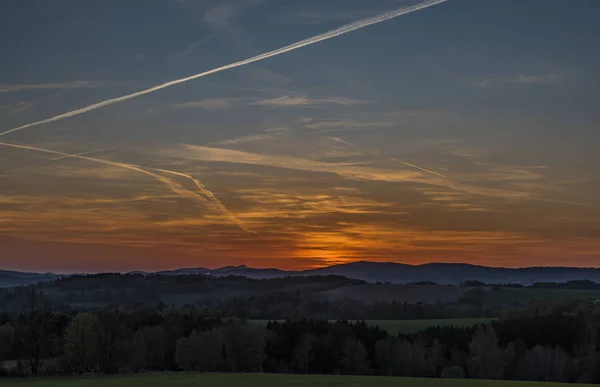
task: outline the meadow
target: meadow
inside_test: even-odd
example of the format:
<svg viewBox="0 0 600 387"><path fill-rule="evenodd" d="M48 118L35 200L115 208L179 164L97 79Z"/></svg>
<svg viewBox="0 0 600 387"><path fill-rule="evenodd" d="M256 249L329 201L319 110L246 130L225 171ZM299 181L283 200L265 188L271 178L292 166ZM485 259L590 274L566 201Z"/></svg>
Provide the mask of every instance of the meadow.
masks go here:
<svg viewBox="0 0 600 387"><path fill-rule="evenodd" d="M487 293L484 298L484 305L492 307L508 307L518 305L526 305L531 302L538 301L542 302L584 299L600 299L600 290L570 289L557 289L535 288L528 288L516 289L506 288L501 291L492 291Z"/></svg>
<svg viewBox="0 0 600 387"><path fill-rule="evenodd" d="M265 386L282 387L364 387L370 386L385 387L395 387L399 386L408 387L542 387L565 386L567 384L526 382L443 379L429 379L409 378L346 376L298 375L248 374L208 374L180 373L156 373L143 375L130 375L110 377L98 376L90 376L61 378L15 379L0 381L0 385L4 387L166 387L174 386L179 387L261 387Z"/></svg>

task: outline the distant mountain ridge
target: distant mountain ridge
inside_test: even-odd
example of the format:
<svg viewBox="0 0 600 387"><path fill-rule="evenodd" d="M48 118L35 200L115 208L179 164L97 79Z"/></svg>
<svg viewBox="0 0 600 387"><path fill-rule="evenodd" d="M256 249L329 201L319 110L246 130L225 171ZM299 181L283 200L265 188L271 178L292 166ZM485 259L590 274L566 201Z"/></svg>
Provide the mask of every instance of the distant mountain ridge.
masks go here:
<svg viewBox="0 0 600 387"><path fill-rule="evenodd" d="M600 283L600 268L546 267L506 268L490 267L459 263L434 263L419 265L413 265L389 262L377 262L362 261L302 271L288 271L272 268L262 269L249 267L245 265L235 266L228 266L215 269L201 268L184 268L172 270L153 272L135 271L127 274L148 275L181 275L200 274L218 276L241 276L256 279L264 279L279 278L289 276L317 276L334 275L371 282L387 282L395 284L400 284L420 282L433 282L443 285L456 285L469 280L477 280L492 284L503 284L514 283L524 285L530 285L537 282L564 282L578 280L587 280ZM28 273L0 270L0 287L18 286L48 281L64 276L51 273Z"/></svg>
<svg viewBox="0 0 600 387"><path fill-rule="evenodd" d="M220 276L227 275L235 275L258 279L276 278L288 276L335 275L372 282L387 282L398 284L428 281L446 285L456 285L469 280L478 280L492 284L502 284L513 283L525 285L530 285L537 282L564 282L576 280L589 280L600 284L600 268L547 267L505 268L490 267L459 263L434 263L419 265L412 265L389 262L377 262L361 261L302 271L287 271L273 268L267 269L258 269L245 266L230 266L217 269L196 268L192 269L182 269L158 272L153 274L173 275L184 274L203 274Z"/></svg>
<svg viewBox="0 0 600 387"><path fill-rule="evenodd" d="M595 282L600 282L600 269L592 268L548 267L510 268L499 268L456 263L433 263L415 266L411 265L391 263L357 262L308 271L306 274L334 274L373 282L377 281L395 283L404 283L429 281L441 284L456 285L469 280L477 280L492 284L500 284L515 283L525 285L530 285L537 282L565 282L575 280L589 280Z"/></svg>
<svg viewBox="0 0 600 387"><path fill-rule="evenodd" d="M57 274L51 273L28 273L15 271L5 270L0 270L0 288L5 287L21 286L25 285L36 284L42 282L50 281L58 278L62 276Z"/></svg>

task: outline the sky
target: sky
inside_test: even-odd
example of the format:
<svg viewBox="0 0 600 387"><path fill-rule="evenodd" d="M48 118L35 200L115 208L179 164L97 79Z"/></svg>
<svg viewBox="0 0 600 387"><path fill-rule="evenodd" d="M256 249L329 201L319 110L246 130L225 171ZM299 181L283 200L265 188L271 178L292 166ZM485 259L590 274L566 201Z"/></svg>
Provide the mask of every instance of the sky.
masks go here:
<svg viewBox="0 0 600 387"><path fill-rule="evenodd" d="M88 2L77 0L2 0L0 10L0 268L30 271L77 272L147 270L234 265L304 269L364 260L407 263L458 262L492 266L600 266L600 55L597 45L600 40L600 3L596 0L448 0L303 47L50 122L39 121L247 59L383 13L422 5L426 0L111 0Z"/></svg>

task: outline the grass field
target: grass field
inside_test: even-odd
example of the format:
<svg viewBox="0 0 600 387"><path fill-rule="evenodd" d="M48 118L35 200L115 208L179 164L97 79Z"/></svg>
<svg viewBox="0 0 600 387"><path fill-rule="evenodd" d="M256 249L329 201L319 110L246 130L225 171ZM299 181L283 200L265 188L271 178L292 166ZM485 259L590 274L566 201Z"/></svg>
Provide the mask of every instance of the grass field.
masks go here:
<svg viewBox="0 0 600 387"><path fill-rule="evenodd" d="M535 289L527 288L525 289L507 289L497 292L492 291L486 294L483 302L491 306L497 306L526 305L530 302L535 301L555 301L579 299L596 299L600 298L600 291L596 290L557 289Z"/></svg>
<svg viewBox="0 0 600 387"><path fill-rule="evenodd" d="M427 320L366 320L365 322L370 325L377 326L387 331L392 335L396 335L400 333L409 334L424 330L430 327L441 326L456 326L460 327L469 326L473 326L479 324L487 324L494 320L489 318L467 318L465 319L449 319ZM263 326L267 324L268 320L248 320L248 323Z"/></svg>
<svg viewBox="0 0 600 387"><path fill-rule="evenodd" d="M457 380L375 377L292 375L242 374L219 374L157 373L145 375L131 375L112 377L85 377L22 379L0 380L0 384L4 387L146 387L259 387L267 386L280 387L360 387L364 386L391 387L480 387L542 387L565 386L565 384L499 381Z"/></svg>

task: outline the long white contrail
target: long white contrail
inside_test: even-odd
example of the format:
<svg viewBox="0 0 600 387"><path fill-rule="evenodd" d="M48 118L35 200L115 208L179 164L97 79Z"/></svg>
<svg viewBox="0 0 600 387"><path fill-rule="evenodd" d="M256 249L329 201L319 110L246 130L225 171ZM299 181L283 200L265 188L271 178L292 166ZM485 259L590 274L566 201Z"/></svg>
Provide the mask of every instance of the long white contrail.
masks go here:
<svg viewBox="0 0 600 387"><path fill-rule="evenodd" d="M267 52L251 58L220 67L188 77L171 81L134 93L100 102L86 107L65 113L46 119L11 129L4 132L0 133L1 136L28 128L56 121L75 116L94 110L113 104L131 99L182 83L230 69L242 66L286 53L300 48L331 39L368 26L376 24L448 1L449 0L429 0L419 4L384 13L380 15L351 23L330 31L292 44L272 51Z"/></svg>
<svg viewBox="0 0 600 387"><path fill-rule="evenodd" d="M0 146L3 146L57 155L64 157L70 157L134 171L147 175L164 184L175 194L204 203L208 201L229 218L236 225L244 231L248 233L254 233L247 228L244 223L240 220L232 213L216 198L212 192L196 179L189 175L169 170L157 169L149 168L145 169L142 167L134 164L122 163L74 154L72 154L31 146L14 144L10 143L0 142ZM187 178L193 181L196 185L206 197L201 195L196 192L185 189L179 185L161 175L148 171L147 169L158 171Z"/></svg>

